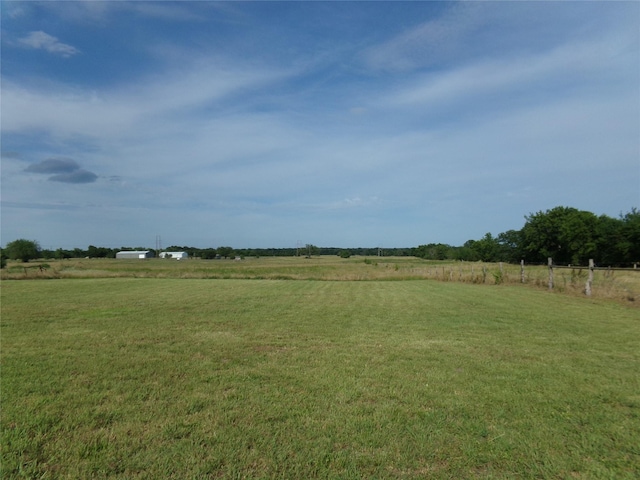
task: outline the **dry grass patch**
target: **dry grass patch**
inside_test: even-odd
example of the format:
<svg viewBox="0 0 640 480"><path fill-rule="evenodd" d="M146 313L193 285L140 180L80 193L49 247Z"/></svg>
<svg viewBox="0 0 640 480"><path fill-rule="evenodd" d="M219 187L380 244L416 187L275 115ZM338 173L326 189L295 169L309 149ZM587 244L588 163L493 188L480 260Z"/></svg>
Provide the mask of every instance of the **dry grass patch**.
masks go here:
<svg viewBox="0 0 640 480"><path fill-rule="evenodd" d="M336 256L324 256L309 259L302 257L276 257L248 258L241 261L192 259L185 261L158 259L134 260L99 259L85 259L54 261L47 261L45 270L38 268L39 263L29 264L11 263L0 274L2 279L113 278L246 279L269 280L375 281L380 280L396 281L430 279L445 282L468 283L487 285L521 285L520 265L498 264L486 264L478 262L446 262L428 261L412 257L354 257L343 259ZM595 270L592 291L593 297L640 305L640 271L619 271ZM587 269L578 267L573 269L555 269L555 293L583 296L587 277ZM549 278L547 266L525 266L525 286L547 290Z"/></svg>

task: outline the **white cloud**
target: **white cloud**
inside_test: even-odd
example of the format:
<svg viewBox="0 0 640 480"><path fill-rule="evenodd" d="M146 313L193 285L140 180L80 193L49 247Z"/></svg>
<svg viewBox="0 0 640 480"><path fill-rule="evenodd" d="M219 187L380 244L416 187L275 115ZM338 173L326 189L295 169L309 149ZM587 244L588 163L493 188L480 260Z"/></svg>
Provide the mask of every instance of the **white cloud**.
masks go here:
<svg viewBox="0 0 640 480"><path fill-rule="evenodd" d="M373 46L364 51L362 56L365 63L368 67L376 70L399 71L404 72L431 65L449 59L457 54L461 46L462 40L484 22L483 10L472 4L463 2L447 9L443 16L428 21L417 25L403 32L381 44Z"/></svg>
<svg viewBox="0 0 640 480"><path fill-rule="evenodd" d="M36 49L42 49L50 53L67 58L80 53L78 49L70 45L60 42L57 38L42 31L32 31L25 37L19 40L20 44L26 47Z"/></svg>
<svg viewBox="0 0 640 480"><path fill-rule="evenodd" d="M626 50L628 42L626 38L612 38L577 44L566 44L546 53L511 59L482 61L435 73L422 75L415 80L399 89L396 94L389 96L385 100L389 106L433 104L441 104L449 102L468 102L470 97L477 97L493 93L522 92L527 95L536 94L540 88L554 89L554 96L561 95L564 90L577 84L586 85L607 82L610 89L612 82L633 82L633 61L629 61L634 53Z"/></svg>
<svg viewBox="0 0 640 480"><path fill-rule="evenodd" d="M40 130L60 139L82 136L95 139L100 142L109 142L116 138L125 138L129 136L150 135L154 136L182 128L191 120L197 122L199 116L198 111L202 110L215 117L219 115L217 102L245 93L247 89L261 88L286 76L285 72L261 70L250 70L239 67L226 67L198 64L187 70L174 71L144 78L136 85L101 91L68 88L60 85L35 87L19 84L3 78L3 132L25 132Z"/></svg>

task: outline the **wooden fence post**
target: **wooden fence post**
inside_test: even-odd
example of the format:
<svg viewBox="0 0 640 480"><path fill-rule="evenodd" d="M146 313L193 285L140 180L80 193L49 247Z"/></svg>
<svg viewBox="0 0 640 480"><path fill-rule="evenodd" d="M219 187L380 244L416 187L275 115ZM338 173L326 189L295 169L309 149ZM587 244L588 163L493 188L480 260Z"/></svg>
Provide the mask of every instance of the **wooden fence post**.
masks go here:
<svg viewBox="0 0 640 480"><path fill-rule="evenodd" d="M521 260L520 264L521 268L520 271L521 283L525 284L525 277L524 264L524 260Z"/></svg>
<svg viewBox="0 0 640 480"><path fill-rule="evenodd" d="M553 261L551 257L548 257L549 280L548 284L549 290L553 290L554 283L553 272Z"/></svg>
<svg viewBox="0 0 640 480"><path fill-rule="evenodd" d="M588 277L585 288L585 293L587 296L591 296L592 291L591 290L593 279L594 265L594 261L593 259L589 259L589 268Z"/></svg>

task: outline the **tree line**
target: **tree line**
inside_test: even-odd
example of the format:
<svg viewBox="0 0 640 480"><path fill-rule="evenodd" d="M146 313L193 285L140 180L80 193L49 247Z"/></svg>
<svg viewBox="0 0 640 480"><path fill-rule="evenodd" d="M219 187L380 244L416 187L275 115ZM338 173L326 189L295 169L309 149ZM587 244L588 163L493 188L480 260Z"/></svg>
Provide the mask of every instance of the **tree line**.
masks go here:
<svg viewBox="0 0 640 480"><path fill-rule="evenodd" d="M489 232L477 240L469 240L461 246L433 243L407 248L348 248L320 247L310 244L293 248L269 248L235 249L229 246L213 248L201 248L173 245L163 251L186 251L190 257L206 259L220 259L242 257L339 255L344 258L354 255L369 256L411 256L434 260L453 260L518 263L521 259L531 264L545 263L550 256L556 264L586 265L589 259L594 259L597 264L612 266L629 266L640 261L640 211L636 208L615 218L604 215L598 216L590 212L562 206L525 216L525 225L519 230L509 230L494 236ZM3 267L7 258L26 262L38 258L54 259L77 258L115 258L118 251L127 250L155 250L143 247L129 247L113 248L90 246L86 249L76 248L69 250L59 248L55 250L41 249L36 241L19 239L7 244L6 248L0 250L0 259Z"/></svg>
<svg viewBox="0 0 640 480"><path fill-rule="evenodd" d="M201 248L186 246L173 245L161 250L172 252L186 252L191 258L212 259L221 259L255 257L279 257L302 256L307 257L325 255L338 255L346 258L352 255L373 256L380 254L388 256L407 256L412 255L413 248L390 248L386 249L374 248L354 248L320 247L309 244L304 246L287 248L252 248L238 249L228 246L222 246L215 248ZM116 248L98 247L91 245L86 249L79 248L69 249L59 248L55 250L40 248L38 242L24 239L20 239L9 243L3 251L3 258L25 261L41 258L48 259L91 258L115 258L117 253L121 251L143 251L152 250L157 257L160 252L148 247L124 247Z"/></svg>
<svg viewBox="0 0 640 480"><path fill-rule="evenodd" d="M524 226L519 230L509 230L494 236L489 232L478 240L469 240L459 247L442 244L432 244L422 245L414 249L414 256L427 259L518 263L522 259L531 264L546 263L550 256L557 265L586 265L591 258L598 264L610 266L631 266L635 263L640 263L640 211L635 208L616 219L605 215L598 216L590 212L568 207L556 207L546 211L542 211L526 216Z"/></svg>

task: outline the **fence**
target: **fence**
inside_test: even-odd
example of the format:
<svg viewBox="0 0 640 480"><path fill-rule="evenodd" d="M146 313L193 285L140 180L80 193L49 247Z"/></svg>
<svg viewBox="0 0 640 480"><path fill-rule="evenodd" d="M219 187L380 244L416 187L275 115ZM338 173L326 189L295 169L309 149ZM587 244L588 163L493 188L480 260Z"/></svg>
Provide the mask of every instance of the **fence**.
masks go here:
<svg viewBox="0 0 640 480"><path fill-rule="evenodd" d="M635 264L633 268L598 267L591 261L588 266L578 265L555 265L550 258L548 264L525 264L524 260L517 264L502 263L462 262L433 264L426 267L413 265L409 268L400 268L396 273L399 277L422 278L429 278L441 281L486 284L522 284L567 293L578 294L583 296L616 299L632 302L640 301L640 264ZM389 264L388 270L394 265Z"/></svg>
<svg viewBox="0 0 640 480"><path fill-rule="evenodd" d="M589 259L589 263L588 266L574 266L570 265L566 266L557 265L553 264L553 260L550 256L548 259L548 269L549 275L548 286L549 290L554 290L554 269L571 269L581 271L584 269L588 269L587 281L586 279L584 291L586 296L591 296L593 283L594 273L595 270L603 270L608 272L619 271L631 271L640 272L636 263L633 268L628 268L596 267L593 259ZM521 262L522 280L524 284L524 259Z"/></svg>

